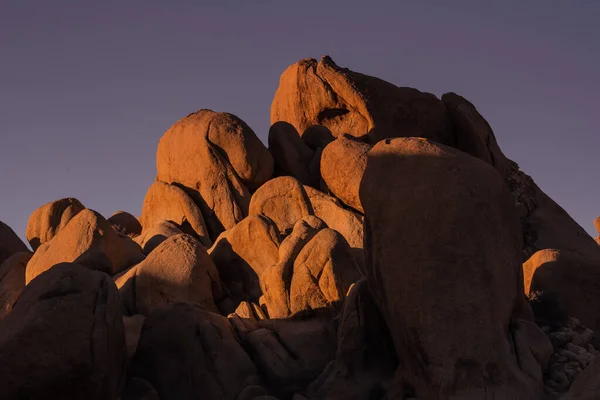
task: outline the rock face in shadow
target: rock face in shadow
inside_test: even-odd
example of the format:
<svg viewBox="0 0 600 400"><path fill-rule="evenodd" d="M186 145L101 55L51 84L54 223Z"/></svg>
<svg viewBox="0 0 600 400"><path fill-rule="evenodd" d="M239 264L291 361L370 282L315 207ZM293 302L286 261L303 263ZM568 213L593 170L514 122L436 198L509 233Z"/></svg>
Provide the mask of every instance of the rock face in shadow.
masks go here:
<svg viewBox="0 0 600 400"><path fill-rule="evenodd" d="M583 256L578 253L566 250L547 249L536 252L523 266L525 289L530 296L543 294L546 299L553 302L547 306L553 309L559 309L568 316L576 318L583 324L595 332L600 332L600 311L596 305L600 303L600 293L597 288L600 283L600 257L592 259ZM595 337L594 344L600 348L600 337Z"/></svg>
<svg viewBox="0 0 600 400"><path fill-rule="evenodd" d="M21 252L13 255L0 264L0 321L8 315L12 310L21 293L25 287L25 272L28 261L32 258L32 254L28 252Z"/></svg>
<svg viewBox="0 0 600 400"><path fill-rule="evenodd" d="M376 143L383 138L416 136L428 138L442 143L451 144L450 124L444 104L433 95L410 88L396 86L380 79L338 67L329 56L325 56L319 61L312 59L304 59L288 67L282 75L271 106L271 125L281 120L290 123L300 132L315 124L323 125L330 130L335 138L347 134Z"/></svg>
<svg viewBox="0 0 600 400"><path fill-rule="evenodd" d="M81 202L74 198L64 198L46 204L33 212L29 219L26 232L26 236L34 252L42 244L50 240L62 229L69 223L69 221L85 208Z"/></svg>
<svg viewBox="0 0 600 400"><path fill-rule="evenodd" d="M365 242L367 279L375 300L386 320L399 358L398 378L420 398L534 398L541 395L542 382L531 377L540 374L543 368L539 363L534 371L523 371L515 354L516 341L511 340L510 322L519 316L514 313L524 302L520 255L521 244L519 224L510 195L500 176L488 165L457 150L420 138L401 138L380 142L371 150L360 190L360 198L365 211Z"/></svg>
<svg viewBox="0 0 600 400"><path fill-rule="evenodd" d="M27 247L10 227L4 223L0 221L0 263L1 263L14 254L22 252L27 252L29 251Z"/></svg>
<svg viewBox="0 0 600 400"><path fill-rule="evenodd" d="M199 207L203 215L212 238L216 238L223 230L230 229L247 215L250 198L250 191L257 188L271 177L273 170L273 160L271 155L254 133L242 120L231 114L214 112L210 110L201 110L182 119L175 124L164 134L159 143L157 153L157 179L170 184L178 184L185 188Z"/></svg>
<svg viewBox="0 0 600 400"><path fill-rule="evenodd" d="M335 356L335 345L336 341L335 330L336 319L331 310L320 310L303 315L299 315L286 319L280 319L262 320L254 322L240 318L236 315L230 316L232 323L239 338L256 364L257 368L275 394L281 398L290 398L295 393L303 392L307 385L318 376L325 367Z"/></svg>
<svg viewBox="0 0 600 400"><path fill-rule="evenodd" d="M102 271L113 275L141 261L144 257L139 246L128 237L117 234L103 217L93 210L85 209L79 213L50 241L45 243L39 247L27 265L26 276L26 284L41 273L62 262L75 262L87 268Z"/></svg>
<svg viewBox="0 0 600 400"><path fill-rule="evenodd" d="M396 355L385 322L373 300L364 278L351 287L345 301L337 332L337 347L335 359L331 361L316 380L310 384L307 390L310 399L319 400L360 400L370 398L382 398L386 391L386 382L392 379L397 365Z"/></svg>
<svg viewBox="0 0 600 400"><path fill-rule="evenodd" d="M21 398L46 398L117 399L125 380L126 353L120 302L118 293L110 278L104 274L72 264L60 264L41 275L26 287L11 313L0 323L0 383L3 397L12 399Z"/></svg>
<svg viewBox="0 0 600 400"><path fill-rule="evenodd" d="M138 346L137 352L132 362L131 375L147 380L155 389L162 400L189 399L197 398L200 393L203 398L219 400L236 400L244 388L251 385L261 385L261 379L252 361L237 341L233 330L227 319L219 315L207 312L188 304L175 304L170 307L154 311L145 320Z"/></svg>
<svg viewBox="0 0 600 400"><path fill-rule="evenodd" d="M269 149L275 161L276 170L277 174L293 176L305 185L317 186L319 182L318 169L316 174L311 169L311 163L315 155L315 151L308 147L302 139L300 135L292 125L286 122L281 121L273 124L270 129L268 139Z"/></svg>
<svg viewBox="0 0 600 400"><path fill-rule="evenodd" d="M116 232L129 237L134 238L140 235L142 231L142 226L138 219L131 214L127 212L123 211L118 211L108 218L108 221Z"/></svg>

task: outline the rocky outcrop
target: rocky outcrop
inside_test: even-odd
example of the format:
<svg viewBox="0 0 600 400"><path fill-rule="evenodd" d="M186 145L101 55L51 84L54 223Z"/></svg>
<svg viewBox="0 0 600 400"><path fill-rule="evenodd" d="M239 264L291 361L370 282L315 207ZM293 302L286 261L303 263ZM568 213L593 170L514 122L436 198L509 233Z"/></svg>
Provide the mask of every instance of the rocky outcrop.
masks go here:
<svg viewBox="0 0 600 400"><path fill-rule="evenodd" d="M182 119L175 124L164 134L159 143L157 153L157 179L166 183L181 185L198 205L205 219L211 238L215 238L223 231L231 228L247 215L251 191L257 188L271 177L273 170L273 160L271 155L249 127L239 118L231 114L214 112L210 110L201 110Z"/></svg>
<svg viewBox="0 0 600 400"><path fill-rule="evenodd" d="M58 233L51 241L45 243L39 247L27 265L26 274L26 280L27 284L38 275L57 264L65 262L74 262L87 268L102 271L113 275L141 261L144 257L139 246L128 237L117 234L106 220L98 213L88 208L79 213L64 227Z"/></svg>
<svg viewBox="0 0 600 400"><path fill-rule="evenodd" d="M288 67L282 75L271 106L271 125L281 120L292 124L300 133L315 123L324 126L330 130L335 138L347 134L376 143L384 138L413 136L428 138L441 143L451 144L452 137L446 109L441 101L431 94L421 92L413 88L399 87L377 78L362 74L337 66L330 57L325 56L319 61L312 59L305 59Z"/></svg>
<svg viewBox="0 0 600 400"><path fill-rule="evenodd" d="M40 245L49 241L62 229L69 223L69 221L85 208L81 202L74 198L64 198L46 204L33 212L30 217L27 225L26 236L34 252Z"/></svg>
<svg viewBox="0 0 600 400"><path fill-rule="evenodd" d="M4 398L47 398L116 399L124 385L126 369L126 352L120 301L116 288L108 276L102 273L90 270L74 264L60 264L41 275L25 288L13 310L0 324L0 384Z"/></svg>
<svg viewBox="0 0 600 400"><path fill-rule="evenodd" d="M419 398L535 398L541 394L542 382L534 377L541 375L542 365L533 365L534 371L522 370L514 349L519 342L511 343L508 337L519 334L508 327L524 300L520 258L520 229L510 194L500 176L487 164L454 149L420 138L400 138L379 143L371 150L360 190L360 199L365 211L366 276L372 293L389 327L399 361L398 379ZM493 234L489 231L488 226L494 226ZM459 327L469 326L468 331Z"/></svg>

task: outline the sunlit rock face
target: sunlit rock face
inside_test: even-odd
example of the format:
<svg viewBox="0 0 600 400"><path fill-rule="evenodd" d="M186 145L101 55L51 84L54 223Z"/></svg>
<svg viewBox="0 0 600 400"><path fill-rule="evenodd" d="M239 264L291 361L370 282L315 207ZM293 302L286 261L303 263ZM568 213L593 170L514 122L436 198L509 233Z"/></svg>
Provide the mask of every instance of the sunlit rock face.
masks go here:
<svg viewBox="0 0 600 400"><path fill-rule="evenodd" d="M514 399L531 400L600 398L598 357L600 246L501 151L491 126L472 103L454 92L436 96L343 68L326 56L319 61L307 58L289 66L282 75L271 106L268 143L263 144L250 126L235 115L202 109L176 121L157 143L157 177L140 196L140 217L120 210L107 219L68 196L43 205L32 213L25 234L33 253L11 228L0 222L0 398L267 400Z"/></svg>

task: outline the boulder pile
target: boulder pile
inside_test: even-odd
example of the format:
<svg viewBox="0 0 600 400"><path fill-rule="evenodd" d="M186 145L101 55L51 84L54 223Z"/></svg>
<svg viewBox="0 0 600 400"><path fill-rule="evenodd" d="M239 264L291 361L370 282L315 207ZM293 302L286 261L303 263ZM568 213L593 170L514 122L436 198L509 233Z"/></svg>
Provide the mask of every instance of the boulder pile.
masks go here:
<svg viewBox="0 0 600 400"><path fill-rule="evenodd" d="M471 102L453 92L437 96L342 68L326 57L299 61L284 71L272 103L267 147L244 121L232 114L202 109L176 122L158 142L156 179L146 192L140 217L119 210L108 219L73 198L58 199L32 212L25 235L32 250L8 226L0 222L0 399L257 400L548 399L579 400L600 398L600 238L592 238L499 149L493 130ZM595 222L600 234L600 216Z"/></svg>

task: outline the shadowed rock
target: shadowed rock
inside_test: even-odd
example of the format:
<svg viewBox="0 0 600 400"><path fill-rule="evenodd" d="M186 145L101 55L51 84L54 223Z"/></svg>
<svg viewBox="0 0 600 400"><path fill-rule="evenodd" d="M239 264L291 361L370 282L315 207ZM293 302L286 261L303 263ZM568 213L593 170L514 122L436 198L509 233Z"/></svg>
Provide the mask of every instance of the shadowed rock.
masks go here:
<svg viewBox="0 0 600 400"><path fill-rule="evenodd" d="M1 263L14 254L22 252L28 252L29 250L27 247L10 227L4 223L0 221L0 263Z"/></svg>
<svg viewBox="0 0 600 400"><path fill-rule="evenodd" d="M12 310L15 303L18 299L25 286L25 277L26 265L31 258L33 253L25 252L14 254L10 257L0 264L0 321L8 315Z"/></svg>
<svg viewBox="0 0 600 400"><path fill-rule="evenodd" d="M3 397L8 399L27 398L68 399L117 399L125 379L126 352L120 301L116 288L107 275L75 265L64 263L56 266L38 277L26 287L11 313L0 323L0 385Z"/></svg>
<svg viewBox="0 0 600 400"><path fill-rule="evenodd" d="M124 211L118 211L109 218L107 220L111 225L115 231L121 234L129 237L134 238L140 235L142 231L142 226L139 220L131 214Z"/></svg>
<svg viewBox="0 0 600 400"><path fill-rule="evenodd" d="M184 233L179 227L178 225L173 222L163 220L148 229L144 230L142 234L133 240L141 246L145 254L149 254L165 240L170 237L175 235Z"/></svg>
<svg viewBox="0 0 600 400"><path fill-rule="evenodd" d="M313 186L317 185L319 176L314 176L310 170L311 162L315 156L315 151L309 148L303 141L299 134L293 126L286 122L281 121L273 124L269 130L268 142L270 151L274 158L277 173L281 175L289 175L294 177L304 184Z"/></svg>
<svg viewBox="0 0 600 400"><path fill-rule="evenodd" d="M143 378L154 387L162 400L194 399L201 393L202 398L220 400L236 400L244 388L248 386L261 384L261 380L252 361L237 341L231 326L226 318L200 309L191 305L180 303L155 311L147 316L142 331L137 352L132 362L131 376Z"/></svg>
<svg viewBox="0 0 600 400"><path fill-rule="evenodd" d="M521 241L518 221L510 195L499 174L487 164L454 149L420 138L400 138L380 142L371 150L360 190L360 199L365 211L365 243L367 280L372 293L389 327L399 361L397 377L405 387L412 388L417 398L458 398L473 399L496 398L535 398L542 393L542 372L545 366L535 359L532 337L528 332L509 327L510 322L531 321L524 298L520 257ZM522 362L531 358L536 363Z"/></svg>

